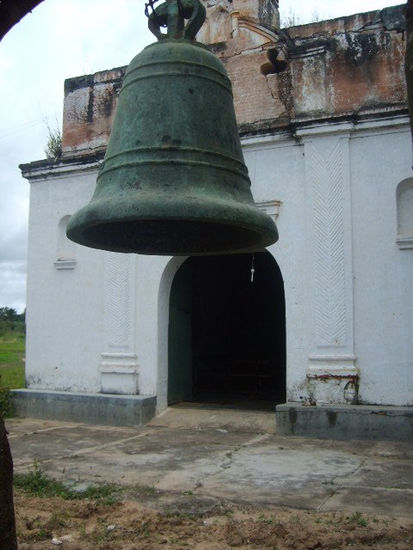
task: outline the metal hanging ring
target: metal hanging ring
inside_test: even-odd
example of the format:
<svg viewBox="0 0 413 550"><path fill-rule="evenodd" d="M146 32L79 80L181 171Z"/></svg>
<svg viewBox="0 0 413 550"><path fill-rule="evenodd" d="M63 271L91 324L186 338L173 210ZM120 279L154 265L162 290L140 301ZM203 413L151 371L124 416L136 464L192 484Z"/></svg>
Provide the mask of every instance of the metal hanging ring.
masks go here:
<svg viewBox="0 0 413 550"><path fill-rule="evenodd" d="M145 4L145 13L146 17L150 18L149 9L150 7L152 11L152 14L155 10L154 4L160 0L150 0L146 3Z"/></svg>

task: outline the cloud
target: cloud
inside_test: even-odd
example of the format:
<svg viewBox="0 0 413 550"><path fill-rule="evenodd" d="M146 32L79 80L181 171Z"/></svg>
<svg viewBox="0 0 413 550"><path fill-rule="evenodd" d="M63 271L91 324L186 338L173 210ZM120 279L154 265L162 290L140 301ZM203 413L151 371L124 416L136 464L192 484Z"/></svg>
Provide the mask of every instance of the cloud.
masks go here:
<svg viewBox="0 0 413 550"><path fill-rule="evenodd" d="M0 307L6 306L8 307L12 307L21 313L25 308L26 282L26 261L14 262L6 262L0 261Z"/></svg>
<svg viewBox="0 0 413 550"><path fill-rule="evenodd" d="M15 308L19 312L23 311L25 307L27 262L26 263L27 249L27 228L25 225L19 227L15 232L3 233L0 236L0 306L6 306Z"/></svg>
<svg viewBox="0 0 413 550"><path fill-rule="evenodd" d="M11 233L0 235L0 262L3 263L26 261L27 251L27 226L22 226L16 231Z"/></svg>

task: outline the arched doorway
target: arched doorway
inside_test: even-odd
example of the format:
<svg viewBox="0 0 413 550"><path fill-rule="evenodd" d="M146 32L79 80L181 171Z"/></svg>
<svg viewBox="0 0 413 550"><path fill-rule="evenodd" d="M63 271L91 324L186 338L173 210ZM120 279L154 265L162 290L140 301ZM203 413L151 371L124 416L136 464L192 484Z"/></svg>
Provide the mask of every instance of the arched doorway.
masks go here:
<svg viewBox="0 0 413 550"><path fill-rule="evenodd" d="M283 280L278 265L269 252L261 253L188 258L181 266L174 277L171 289L168 340L168 403L190 401L262 408L273 408L274 404L286 401L286 363L285 304ZM251 266L255 267L254 278L251 282Z"/></svg>

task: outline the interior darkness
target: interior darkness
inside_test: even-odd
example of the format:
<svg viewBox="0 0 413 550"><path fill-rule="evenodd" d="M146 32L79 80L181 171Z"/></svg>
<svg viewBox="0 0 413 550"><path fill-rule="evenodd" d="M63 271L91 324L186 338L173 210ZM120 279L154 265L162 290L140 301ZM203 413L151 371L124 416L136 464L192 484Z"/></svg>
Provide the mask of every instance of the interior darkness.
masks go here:
<svg viewBox="0 0 413 550"><path fill-rule="evenodd" d="M230 241L235 250L261 244L260 232L234 225L192 220L153 220L143 219L139 221L118 221L87 226L81 232L81 239L99 248L116 251L127 252L138 252L146 254L186 255L221 250L226 250Z"/></svg>
<svg viewBox="0 0 413 550"><path fill-rule="evenodd" d="M254 254L254 279L251 283L252 254L200 257L193 257L184 262L177 274L177 285L173 285L171 293L171 304L185 294L184 288L190 289L181 305L181 312L185 309L187 317L187 330L191 331L189 343L190 347L191 390L184 399L204 403L216 403L257 408L273 408L276 403L285 402L286 381L285 306L283 281L277 264L268 251ZM174 376L174 366L170 365L169 377ZM180 346L185 345L181 333ZM170 401L174 402L173 395L169 394Z"/></svg>

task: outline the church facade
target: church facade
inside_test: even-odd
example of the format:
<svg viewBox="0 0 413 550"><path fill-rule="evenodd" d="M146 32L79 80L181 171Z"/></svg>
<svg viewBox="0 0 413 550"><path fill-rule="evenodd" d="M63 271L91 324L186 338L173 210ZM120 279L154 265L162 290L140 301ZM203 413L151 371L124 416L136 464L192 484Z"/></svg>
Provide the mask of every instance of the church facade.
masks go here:
<svg viewBox="0 0 413 550"><path fill-rule="evenodd" d="M198 37L223 61L233 84L234 101L244 155L256 204L276 221L281 238L268 249L251 254L197 258L147 256L106 252L82 247L66 239L65 230L71 215L90 200L107 143L125 68L121 68L66 80L65 85L62 157L53 161L37 161L21 167L31 186L29 233L26 378L28 391L155 397L158 413L176 401L196 401L274 406L278 404L413 406L413 185L411 140L404 73L405 25L402 6L280 30L277 0L206 0L207 22Z"/></svg>

